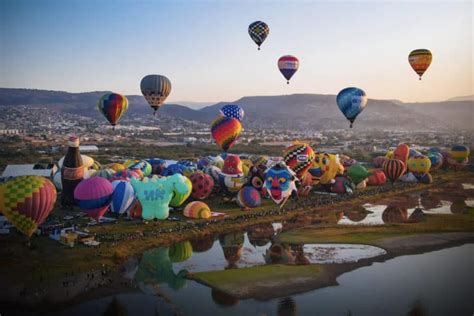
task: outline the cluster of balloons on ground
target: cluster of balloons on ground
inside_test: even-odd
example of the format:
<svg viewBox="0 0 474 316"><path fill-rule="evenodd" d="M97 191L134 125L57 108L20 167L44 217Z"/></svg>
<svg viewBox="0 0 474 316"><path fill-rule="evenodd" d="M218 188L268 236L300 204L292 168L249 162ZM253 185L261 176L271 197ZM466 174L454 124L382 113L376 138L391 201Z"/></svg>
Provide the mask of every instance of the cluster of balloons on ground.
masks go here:
<svg viewBox="0 0 474 316"><path fill-rule="evenodd" d="M98 220L107 212L148 220L168 218L171 209L187 217L205 219L212 216L211 208L205 201L212 195L220 196L224 201L233 201L244 210L259 207L267 197L282 208L290 198L304 198L314 189L335 193L349 193L364 189L368 185L383 185L388 181L432 183L432 173L441 168L460 170L467 165L470 152L466 146L454 145L449 152L434 147L422 153L402 143L394 150L388 151L385 156L376 156L373 161L374 168L370 170L363 164L345 155L314 151L308 143L295 142L285 149L282 157L270 157L262 155L236 155L224 153L216 156L205 156L196 161L187 160L169 161L158 158L117 162L103 166L88 156L82 155L86 175L74 190L74 197L79 208L89 216ZM31 236L52 211L56 201L57 190L61 190L61 175L59 171L53 178L54 184L46 178L37 176L24 176L11 179L0 186L0 210L15 227L26 235Z"/></svg>

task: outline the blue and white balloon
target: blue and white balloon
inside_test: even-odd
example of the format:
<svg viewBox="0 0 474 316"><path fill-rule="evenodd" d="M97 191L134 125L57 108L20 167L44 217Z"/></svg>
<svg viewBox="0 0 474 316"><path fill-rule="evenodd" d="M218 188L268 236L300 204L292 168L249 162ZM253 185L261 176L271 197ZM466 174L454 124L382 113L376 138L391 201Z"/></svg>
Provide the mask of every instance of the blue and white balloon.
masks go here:
<svg viewBox="0 0 474 316"><path fill-rule="evenodd" d="M242 120L245 114L244 110L238 105L234 104L227 104L220 109L220 115L229 118L235 118L239 120L240 121Z"/></svg>
<svg viewBox="0 0 474 316"><path fill-rule="evenodd" d="M336 99L338 107L344 115L350 122L350 126L352 129L352 125L357 116L363 111L367 104L367 96L365 92L361 89L353 87L349 87L344 89L339 92Z"/></svg>
<svg viewBox="0 0 474 316"><path fill-rule="evenodd" d="M112 182L113 189L112 198L110 209L113 213L122 214L130 209L134 203L135 199L135 192L132 185L128 181L122 180L117 180Z"/></svg>

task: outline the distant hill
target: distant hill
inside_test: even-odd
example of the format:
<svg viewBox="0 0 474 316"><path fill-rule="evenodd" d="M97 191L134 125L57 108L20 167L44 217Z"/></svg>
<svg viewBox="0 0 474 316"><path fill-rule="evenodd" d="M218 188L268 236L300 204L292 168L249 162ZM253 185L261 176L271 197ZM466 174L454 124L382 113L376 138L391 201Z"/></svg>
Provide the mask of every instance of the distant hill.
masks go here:
<svg viewBox="0 0 474 316"><path fill-rule="evenodd" d="M242 106L246 113L244 121L245 127L250 128L258 127L277 130L288 129L313 130L345 128L350 124L342 115L336 105L335 95L305 94L294 94L292 95L266 96L254 96L244 97L233 102ZM463 129L473 129L474 102L468 101L449 101L434 103L404 103L393 100L379 100L369 99L367 107L355 122L355 127L359 129L405 129L420 130L424 129L433 130L452 128ZM99 117L99 113L96 108L97 99L106 92L102 91L79 93L72 93L57 91L0 88L0 105L26 105L53 108L58 111L94 117ZM159 115L206 123L210 123L218 114L219 108L226 103L222 102L199 109L193 109L179 104L166 104L159 109ZM136 95L127 96L130 104L127 116L150 115L152 111L143 97Z"/></svg>
<svg viewBox="0 0 474 316"><path fill-rule="evenodd" d="M447 100L448 101L474 101L474 95L468 95L466 96L461 96L452 98Z"/></svg>

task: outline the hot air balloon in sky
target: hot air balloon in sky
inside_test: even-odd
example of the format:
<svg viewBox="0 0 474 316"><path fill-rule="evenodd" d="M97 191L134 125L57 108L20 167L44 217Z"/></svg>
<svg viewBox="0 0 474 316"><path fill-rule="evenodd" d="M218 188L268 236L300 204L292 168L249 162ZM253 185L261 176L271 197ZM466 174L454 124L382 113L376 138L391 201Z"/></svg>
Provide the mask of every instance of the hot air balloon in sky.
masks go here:
<svg viewBox="0 0 474 316"><path fill-rule="evenodd" d="M21 176L13 179L0 186L0 209L5 217L20 231L24 234L29 237L35 232L38 226L43 223L53 209L57 197L55 187L47 178L36 176Z"/></svg>
<svg viewBox="0 0 474 316"><path fill-rule="evenodd" d="M298 69L299 67L299 59L294 56L289 55L285 55L285 56L280 57L278 61L278 67L280 71L287 80L287 84L289 84L289 81Z"/></svg>
<svg viewBox="0 0 474 316"><path fill-rule="evenodd" d="M344 89L339 92L336 99L338 107L344 115L350 122L350 127L352 128L353 123L357 116L363 111L367 104L367 97L365 92L361 89L353 87L349 87Z"/></svg>
<svg viewBox="0 0 474 316"><path fill-rule="evenodd" d="M411 52L408 57L408 60L410 64L413 69L419 76L419 80L421 80L421 78L425 71L427 70L431 63L432 59L432 53L427 49L416 49Z"/></svg>
<svg viewBox="0 0 474 316"><path fill-rule="evenodd" d="M161 75L146 75L141 81L140 85L141 91L145 98L149 104L154 110L154 114L164 102L169 95L171 91L171 84L170 80L166 77Z"/></svg>
<svg viewBox="0 0 474 316"><path fill-rule="evenodd" d="M230 118L235 118L239 120L240 121L242 120L245 114L244 110L238 105L236 104L228 104L224 106L219 110L219 111L221 115L222 116Z"/></svg>
<svg viewBox="0 0 474 316"><path fill-rule="evenodd" d="M115 93L109 93L102 96L99 100L97 104L98 109L102 114L109 122L112 126L116 125L122 116L128 109L128 99L123 95Z"/></svg>
<svg viewBox="0 0 474 316"><path fill-rule="evenodd" d="M240 135L242 130L241 122L236 118L220 117L213 121L211 126L211 130L212 136L218 145L226 152L234 145L237 139Z"/></svg>
<svg viewBox="0 0 474 316"><path fill-rule="evenodd" d="M248 32L253 41L258 45L258 50L260 50L260 47L267 37L269 33L270 30L268 26L265 22L260 21L256 21L256 22L251 23L248 28Z"/></svg>

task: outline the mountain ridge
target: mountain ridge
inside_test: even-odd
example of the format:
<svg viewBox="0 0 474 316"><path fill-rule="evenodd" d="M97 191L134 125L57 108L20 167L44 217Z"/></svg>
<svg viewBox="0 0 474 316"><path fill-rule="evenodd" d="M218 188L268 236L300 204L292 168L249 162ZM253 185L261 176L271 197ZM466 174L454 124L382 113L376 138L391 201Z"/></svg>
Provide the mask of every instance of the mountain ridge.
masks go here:
<svg viewBox="0 0 474 316"><path fill-rule="evenodd" d="M346 128L349 124L340 112L336 105L336 96L329 94L317 94L301 93L299 94L264 96L245 96L231 103L237 103L246 111L244 126L248 128L293 129L325 129ZM369 99L367 107L356 120L355 125L359 128L372 129L473 129L474 101L449 101L418 103L403 103L397 100L387 100ZM92 117L99 118L100 114L96 109L96 103L100 96L109 91L98 91L75 93L62 91L31 89L20 89L0 88L0 105L7 106L23 105L52 108L58 111ZM220 102L198 109L194 109L178 104L167 103L161 107L158 113L160 115L205 123L210 123L218 114L219 108L230 102ZM130 105L127 115L150 115L152 111L142 95L128 95Z"/></svg>

